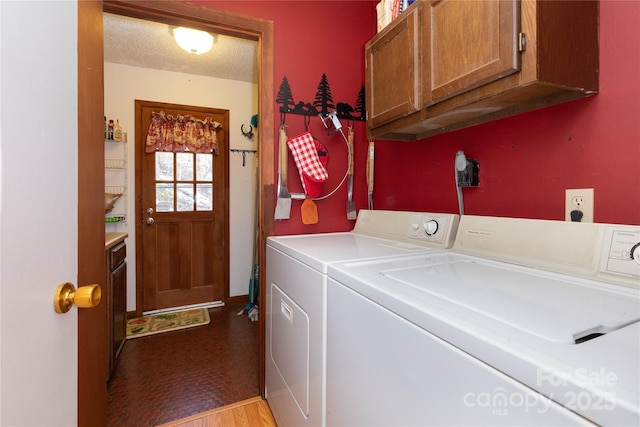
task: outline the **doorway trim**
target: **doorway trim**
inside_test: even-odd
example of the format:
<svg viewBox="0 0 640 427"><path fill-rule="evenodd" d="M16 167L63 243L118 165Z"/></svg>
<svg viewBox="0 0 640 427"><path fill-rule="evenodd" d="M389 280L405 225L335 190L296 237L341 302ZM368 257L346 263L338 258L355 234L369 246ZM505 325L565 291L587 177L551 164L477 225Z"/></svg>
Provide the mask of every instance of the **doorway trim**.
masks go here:
<svg viewBox="0 0 640 427"><path fill-rule="evenodd" d="M273 235L274 229L275 190L274 183L274 154L275 150L274 117L274 38L273 21L251 17L231 12L216 10L203 5L190 4L180 1L171 1L153 2L141 0L105 0L102 11L136 18L179 26L185 26L209 32L256 41L258 45L258 73L259 77L258 90L258 151L259 155L258 174L259 199L258 204L258 239L259 271L266 272L266 237ZM259 316L259 339L260 343L259 372L260 393L264 398L265 360L265 316ZM265 307L265 274L259 276L258 306ZM142 220L142 212L136 212L136 221ZM136 244L140 245L143 239L136 234ZM140 296L136 295L137 301Z"/></svg>

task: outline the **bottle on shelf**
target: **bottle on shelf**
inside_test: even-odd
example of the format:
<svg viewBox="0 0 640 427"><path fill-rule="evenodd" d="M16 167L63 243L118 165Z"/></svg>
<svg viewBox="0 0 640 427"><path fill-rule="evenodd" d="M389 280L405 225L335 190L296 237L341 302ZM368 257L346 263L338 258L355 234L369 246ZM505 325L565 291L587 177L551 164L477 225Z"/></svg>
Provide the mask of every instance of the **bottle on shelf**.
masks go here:
<svg viewBox="0 0 640 427"><path fill-rule="evenodd" d="M119 119L116 119L116 122L114 126L113 139L116 141L123 141L123 134L121 125L119 123Z"/></svg>
<svg viewBox="0 0 640 427"><path fill-rule="evenodd" d="M113 140L114 138L114 122L113 120L109 120L108 126L107 139L109 140Z"/></svg>

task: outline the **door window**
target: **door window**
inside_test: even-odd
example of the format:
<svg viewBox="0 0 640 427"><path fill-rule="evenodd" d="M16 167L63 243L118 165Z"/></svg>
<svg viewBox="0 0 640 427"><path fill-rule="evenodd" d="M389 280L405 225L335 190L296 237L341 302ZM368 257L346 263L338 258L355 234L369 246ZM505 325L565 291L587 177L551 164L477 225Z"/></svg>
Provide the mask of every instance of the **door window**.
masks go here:
<svg viewBox="0 0 640 427"><path fill-rule="evenodd" d="M213 187L212 154L184 152L175 153L171 152L156 152L155 194L156 212L174 212L213 211Z"/></svg>

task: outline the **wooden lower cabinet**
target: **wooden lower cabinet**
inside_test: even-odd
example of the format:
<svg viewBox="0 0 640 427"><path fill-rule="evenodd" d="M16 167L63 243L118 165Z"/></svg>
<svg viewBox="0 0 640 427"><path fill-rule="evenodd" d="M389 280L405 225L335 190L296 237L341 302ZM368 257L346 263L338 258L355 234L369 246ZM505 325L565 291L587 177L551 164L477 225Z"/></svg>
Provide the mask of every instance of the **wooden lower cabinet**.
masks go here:
<svg viewBox="0 0 640 427"><path fill-rule="evenodd" d="M107 307L107 332L108 341L107 346L109 354L109 378L111 378L115 368L117 359L126 340L126 282L127 271L126 256L126 246L123 236L122 240L107 248L106 253L107 281L106 297Z"/></svg>

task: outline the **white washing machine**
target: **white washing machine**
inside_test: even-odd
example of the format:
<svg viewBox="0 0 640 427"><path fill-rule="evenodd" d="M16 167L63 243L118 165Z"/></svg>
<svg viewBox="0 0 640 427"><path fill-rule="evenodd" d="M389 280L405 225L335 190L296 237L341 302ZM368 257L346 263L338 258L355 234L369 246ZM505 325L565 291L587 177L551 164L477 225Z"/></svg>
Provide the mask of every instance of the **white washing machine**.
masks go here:
<svg viewBox="0 0 640 427"><path fill-rule="evenodd" d="M266 396L279 427L325 426L326 306L327 268L333 262L376 259L423 254L444 250L452 246L458 223L458 216L450 214L360 210L354 230L347 232L271 237L267 238L266 281Z"/></svg>
<svg viewBox="0 0 640 427"><path fill-rule="evenodd" d="M394 259L354 261L329 265L327 297L327 426L567 426L571 425L640 426L640 227L468 216L461 217L454 247L449 251Z"/></svg>

